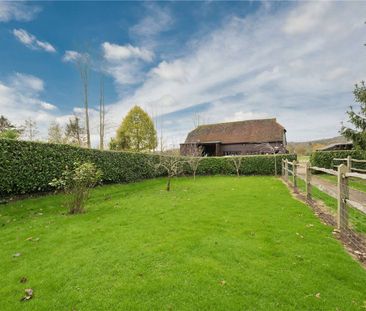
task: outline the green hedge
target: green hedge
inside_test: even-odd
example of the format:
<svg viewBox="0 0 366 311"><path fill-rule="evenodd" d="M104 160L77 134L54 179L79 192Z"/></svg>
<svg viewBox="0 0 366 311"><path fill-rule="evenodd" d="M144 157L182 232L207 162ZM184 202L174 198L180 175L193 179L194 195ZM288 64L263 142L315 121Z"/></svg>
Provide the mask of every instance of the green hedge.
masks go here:
<svg viewBox="0 0 366 311"><path fill-rule="evenodd" d="M362 151L350 150L348 151L317 151L312 153L310 159L311 165L314 166L326 168L333 168L334 165L338 165L342 162L337 161L333 161L334 158L345 158L348 156L350 156L355 159L366 159L366 151ZM356 167L360 166L360 164L355 164L354 162L353 166Z"/></svg>
<svg viewBox="0 0 366 311"><path fill-rule="evenodd" d="M158 161L159 157L151 154L109 151L103 151L81 148L65 145L0 139L0 195L21 194L51 190L49 183L53 178L58 178L66 166L70 166L75 162L92 162L103 171L103 183L117 183L132 182L164 175L162 171L157 172L149 162ZM281 158L295 159L296 155L279 155L275 156L245 156L241 166L241 175L274 175L274 161L277 160L277 173L281 174ZM236 174L235 170L229 158L221 157L211 157L202 159L197 173L204 175L227 174ZM184 174L191 174L189 167L184 165Z"/></svg>

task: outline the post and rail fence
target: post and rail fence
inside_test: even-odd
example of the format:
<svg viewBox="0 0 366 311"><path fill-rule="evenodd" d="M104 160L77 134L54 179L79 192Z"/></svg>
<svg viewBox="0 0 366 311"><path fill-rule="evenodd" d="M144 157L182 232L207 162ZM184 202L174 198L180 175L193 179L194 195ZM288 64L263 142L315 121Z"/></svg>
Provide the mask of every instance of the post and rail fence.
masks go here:
<svg viewBox="0 0 366 311"><path fill-rule="evenodd" d="M366 160L354 159L350 156L346 157L348 158L333 158L333 163L336 162L344 162L346 163L347 171L350 172L356 172L365 174L366 173L366 169L357 167L354 166L353 163L362 164L366 164ZM339 165L334 164L333 167L338 167Z"/></svg>
<svg viewBox="0 0 366 311"><path fill-rule="evenodd" d="M305 188L306 200L310 203L314 202L312 192L313 187L317 187L320 191L324 192L337 200L337 207L336 216L337 230L342 237L346 237L348 242L353 245L366 261L366 202L359 202L350 199L349 180L351 178L366 180L366 174L360 173L366 170L352 167L352 162L362 163L366 163L366 160L357 160L350 157L344 159L335 159L333 160L345 161L347 165L343 164L337 165L337 170L324 168L313 166L308 162L304 164L294 161L282 160L282 175L285 182L291 184L294 192L298 192L298 178L304 180L305 184ZM315 186L312 180L312 171L329 174L335 176L337 187L336 191L323 187L319 185ZM305 174L303 175L298 174L298 167L303 167ZM292 181L289 180L289 175L292 175ZM350 217L352 218L350 222Z"/></svg>

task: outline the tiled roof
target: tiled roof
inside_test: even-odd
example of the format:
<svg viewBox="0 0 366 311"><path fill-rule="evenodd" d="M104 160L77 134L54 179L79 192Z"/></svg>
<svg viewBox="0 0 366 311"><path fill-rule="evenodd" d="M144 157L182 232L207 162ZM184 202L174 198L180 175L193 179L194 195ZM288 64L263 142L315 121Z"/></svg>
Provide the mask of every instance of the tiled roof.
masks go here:
<svg viewBox="0 0 366 311"><path fill-rule="evenodd" d="M199 126L188 134L185 143L206 142L237 143L258 143L283 141L284 127L278 123L275 118L270 119L265 119L251 120L214 124Z"/></svg>

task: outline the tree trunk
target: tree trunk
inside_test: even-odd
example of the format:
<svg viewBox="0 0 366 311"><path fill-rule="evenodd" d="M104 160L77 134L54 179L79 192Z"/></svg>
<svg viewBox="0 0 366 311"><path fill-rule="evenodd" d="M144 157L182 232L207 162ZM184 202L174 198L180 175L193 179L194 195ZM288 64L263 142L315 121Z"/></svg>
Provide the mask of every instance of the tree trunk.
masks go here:
<svg viewBox="0 0 366 311"><path fill-rule="evenodd" d="M168 191L170 191L171 179L171 175L170 177L169 175L167 184L166 189Z"/></svg>
<svg viewBox="0 0 366 311"><path fill-rule="evenodd" d="M105 114L104 95L104 83L103 78L101 78L100 87L100 106L99 110L100 124L99 132L100 136L100 150L103 150L104 148L104 138L105 120Z"/></svg>
<svg viewBox="0 0 366 311"><path fill-rule="evenodd" d="M88 108L88 82L87 80L83 82L85 83L84 87L84 97L85 115L86 128L87 136L87 146L89 149L91 148L90 135L89 119Z"/></svg>

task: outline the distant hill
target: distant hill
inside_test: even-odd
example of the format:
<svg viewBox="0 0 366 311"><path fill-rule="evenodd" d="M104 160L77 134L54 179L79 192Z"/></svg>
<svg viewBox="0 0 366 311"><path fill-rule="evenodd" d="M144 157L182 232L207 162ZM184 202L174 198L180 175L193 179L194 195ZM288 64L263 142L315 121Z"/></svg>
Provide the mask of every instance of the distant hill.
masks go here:
<svg viewBox="0 0 366 311"><path fill-rule="evenodd" d="M300 155L308 155L313 151L331 144L338 143L345 143L348 141L342 136L337 136L337 137L322 139L309 141L301 142L289 142L287 148L292 154L294 152Z"/></svg>

